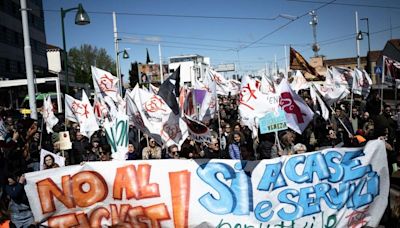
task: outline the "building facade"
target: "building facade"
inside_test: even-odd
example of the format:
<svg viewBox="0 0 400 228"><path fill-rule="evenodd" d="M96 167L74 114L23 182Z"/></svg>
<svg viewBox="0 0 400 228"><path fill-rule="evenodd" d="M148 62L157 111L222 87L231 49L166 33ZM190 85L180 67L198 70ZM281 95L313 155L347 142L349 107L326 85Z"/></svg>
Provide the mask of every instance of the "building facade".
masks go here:
<svg viewBox="0 0 400 228"><path fill-rule="evenodd" d="M183 55L179 56L169 57L169 68L170 72L174 72L180 65L180 85L189 84L193 85L197 81L203 81L206 70L210 65L210 60L208 57L204 57L199 55Z"/></svg>
<svg viewBox="0 0 400 228"><path fill-rule="evenodd" d="M1 0L0 3L0 79L4 80L21 79L26 78L24 51L24 44L22 28L22 21L19 0ZM47 73L46 40L42 0L27 0L29 26L30 38L30 43L32 52L33 68L36 77L44 77Z"/></svg>

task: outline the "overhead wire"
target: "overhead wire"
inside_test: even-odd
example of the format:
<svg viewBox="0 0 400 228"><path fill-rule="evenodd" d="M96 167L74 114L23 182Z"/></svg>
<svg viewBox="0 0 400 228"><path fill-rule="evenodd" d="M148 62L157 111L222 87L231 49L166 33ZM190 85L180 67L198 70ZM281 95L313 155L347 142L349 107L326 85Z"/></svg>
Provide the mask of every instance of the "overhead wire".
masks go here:
<svg viewBox="0 0 400 228"><path fill-rule="evenodd" d="M337 5L350 6L363 7L374 8L391 9L400 9L400 7L392 6L373 5L365 4L346 3L345 3L337 2L336 3L332 3L332 4ZM286 0L289 1L293 2L310 3L326 3L328 2L322 1L304 0Z"/></svg>

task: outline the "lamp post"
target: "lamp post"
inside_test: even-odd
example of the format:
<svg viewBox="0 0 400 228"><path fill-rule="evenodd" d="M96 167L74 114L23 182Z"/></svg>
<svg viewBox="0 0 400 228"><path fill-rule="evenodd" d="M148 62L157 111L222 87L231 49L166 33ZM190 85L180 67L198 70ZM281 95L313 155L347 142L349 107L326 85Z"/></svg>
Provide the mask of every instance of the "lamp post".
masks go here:
<svg viewBox="0 0 400 228"><path fill-rule="evenodd" d="M86 25L90 23L90 20L88 15L84 9L83 8L82 4L80 4L76 7L67 9L60 8L61 16L62 34L64 54L63 52L63 54L65 71L65 86L66 94L70 93L69 92L69 88L68 69L68 62L66 46L65 37L64 19L67 13L74 10L78 10L77 11L75 18L75 24L80 25Z"/></svg>
<svg viewBox="0 0 400 228"><path fill-rule="evenodd" d="M116 71L117 69L117 75L119 80L118 84L121 97L122 95L122 87L123 83L122 82L121 71L119 61L118 61L117 67ZM122 50L124 51L118 51L117 54L117 59L119 60L119 56L122 52L123 55L122 56L123 59L128 59L129 57L129 53L128 55L127 49Z"/></svg>
<svg viewBox="0 0 400 228"><path fill-rule="evenodd" d="M371 51L370 42L370 37L369 22L368 18L362 18L359 20L365 20L367 23L367 32L361 32L360 30L357 36L358 39L362 40L363 38L362 34L366 34L368 39L368 49L369 53Z"/></svg>

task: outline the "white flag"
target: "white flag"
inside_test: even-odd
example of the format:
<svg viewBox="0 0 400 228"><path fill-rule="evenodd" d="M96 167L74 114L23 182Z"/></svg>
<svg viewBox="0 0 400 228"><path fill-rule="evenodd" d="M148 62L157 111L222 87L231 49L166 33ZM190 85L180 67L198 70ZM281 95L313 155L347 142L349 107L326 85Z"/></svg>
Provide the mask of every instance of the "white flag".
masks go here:
<svg viewBox="0 0 400 228"><path fill-rule="evenodd" d="M164 143L168 146L175 144L176 143L179 147L188 136L188 132L186 123L180 118L179 114L175 115L170 108L160 96L151 93L147 91L143 90L136 86L130 94L138 112L139 112L141 121L143 126L147 128L150 134L160 136L155 138L156 142L159 137L161 140L160 144Z"/></svg>
<svg viewBox="0 0 400 228"><path fill-rule="evenodd" d="M304 89L308 89L310 87L309 83L304 77L300 70L296 70L295 73L294 77L293 75L293 80L290 84L291 88L298 94L299 91Z"/></svg>
<svg viewBox="0 0 400 228"><path fill-rule="evenodd" d="M206 89L206 92L202 103L201 104L199 112L199 120L202 121L208 121L213 118L216 112L217 98L217 88L218 88L217 84L213 79L212 71L210 70L208 74L207 73L205 77L203 83L197 83L195 88L199 90L201 86Z"/></svg>
<svg viewBox="0 0 400 228"><path fill-rule="evenodd" d="M286 79L283 79L279 85L278 90L280 94L280 99L279 104L285 112L286 114L287 123L288 127L300 134L301 134L308 125L313 118L314 113L308 106L302 98L291 89Z"/></svg>
<svg viewBox="0 0 400 228"><path fill-rule="evenodd" d="M59 121L57 117L54 115L52 102L51 101L51 97L49 96L47 96L44 101L43 108L42 112L43 118L46 124L46 127L47 133L52 133L53 131L53 129L52 129L58 122Z"/></svg>
<svg viewBox="0 0 400 228"><path fill-rule="evenodd" d="M73 110L75 110L81 105L81 101L78 100L67 94L65 94L65 118L73 122L78 122L78 119L77 119L75 114Z"/></svg>
<svg viewBox="0 0 400 228"><path fill-rule="evenodd" d="M118 92L118 78L114 76L110 73L108 72L93 66L91 66L92 75L94 88L97 96L107 96L111 97L114 102L118 102L117 96Z"/></svg>
<svg viewBox="0 0 400 228"><path fill-rule="evenodd" d="M361 95L365 98L368 96L372 85L372 81L368 74L365 70L362 70L362 71L356 68L355 68L354 72L353 87L353 93L356 94Z"/></svg>
<svg viewBox="0 0 400 228"><path fill-rule="evenodd" d="M349 70L350 69L333 68L331 72L328 68L326 76L326 81L322 82L312 82L315 87L324 99L329 106L345 98L350 92L348 88L349 84L347 83L352 83L353 79L349 79L350 76L352 78L353 71Z"/></svg>
<svg viewBox="0 0 400 228"><path fill-rule="evenodd" d="M88 98L84 90L82 90L82 101L73 98L67 95L65 100L66 104L66 118L72 121L79 123L80 127L80 131L82 134L90 139L91 135L96 131L100 129L97 123L93 108L90 103Z"/></svg>
<svg viewBox="0 0 400 228"><path fill-rule="evenodd" d="M329 118L329 113L330 113L328 109L322 99L318 94L316 91L314 86L310 86L310 95L315 106L319 106L319 107L321 110L320 115L327 121Z"/></svg>
<svg viewBox="0 0 400 228"><path fill-rule="evenodd" d="M216 86L216 91L218 95L222 95L226 96L230 94L229 93L231 88L230 82L226 79L219 73L209 68L206 75L207 76L210 78L204 80L206 80L210 81L210 80L214 82ZM204 84L208 85L205 81Z"/></svg>
<svg viewBox="0 0 400 228"><path fill-rule="evenodd" d="M258 124L258 119L266 115L267 112L271 112L277 110L279 103L279 94L274 94L272 93L268 94L264 94L259 90L261 83L252 78L246 75L242 81L240 96L239 99L239 112L241 119L241 123L247 126L252 129L253 133L257 134Z"/></svg>

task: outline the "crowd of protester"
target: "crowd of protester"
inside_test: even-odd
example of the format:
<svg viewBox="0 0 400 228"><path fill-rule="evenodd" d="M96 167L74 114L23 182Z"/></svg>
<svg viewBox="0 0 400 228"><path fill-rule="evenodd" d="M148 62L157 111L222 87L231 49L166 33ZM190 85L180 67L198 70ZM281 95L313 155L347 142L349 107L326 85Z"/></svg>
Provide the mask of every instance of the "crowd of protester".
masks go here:
<svg viewBox="0 0 400 228"><path fill-rule="evenodd" d="M330 120L326 121L319 115L315 115L313 120L301 135L289 129L278 132L278 140L275 133L262 134L258 133L258 137L253 138L251 130L246 126L240 125L240 116L238 110L238 96L219 97L219 117L205 123L211 130L211 142L197 142L188 137L181 147L173 146L166 148L159 144L153 139L141 133L133 126L129 126L129 144L126 153L126 160L165 159L233 159L254 160L269 159L287 155L304 153L327 148L350 147L357 147L365 145L369 140L380 138L385 140L386 149L390 173L394 170L392 164L399 163L400 139L400 103L394 107L384 104L384 109L380 110L381 101L378 93L372 92L368 99L353 103L350 117L350 102L346 101L335 104ZM25 181L24 173L38 170L41 165L46 169L59 167L51 155L44 158L44 165L40 163L40 151L43 149L65 157L65 165L76 165L92 161L107 161L112 160L111 148L108 144L104 129L100 129L89 139L82 135L78 124L64 121L62 114L57 117L61 120L53 129L55 133L47 134L41 120L36 121L19 116L15 110L0 107L0 115L9 133L0 139L0 224L7 220L15 227L28 227L34 221L23 186ZM72 150L60 151L59 137L58 133L66 129L69 131L72 144ZM300 94L311 108L317 112L306 90Z"/></svg>

